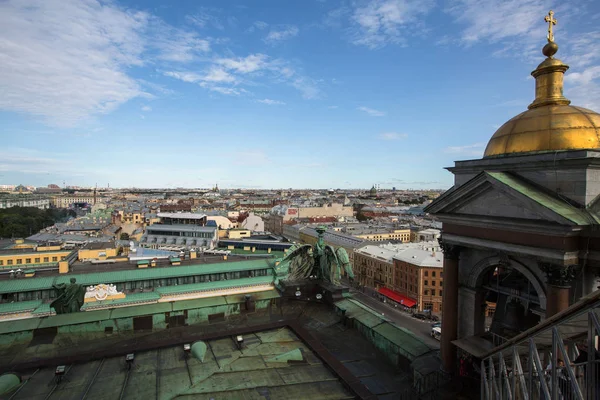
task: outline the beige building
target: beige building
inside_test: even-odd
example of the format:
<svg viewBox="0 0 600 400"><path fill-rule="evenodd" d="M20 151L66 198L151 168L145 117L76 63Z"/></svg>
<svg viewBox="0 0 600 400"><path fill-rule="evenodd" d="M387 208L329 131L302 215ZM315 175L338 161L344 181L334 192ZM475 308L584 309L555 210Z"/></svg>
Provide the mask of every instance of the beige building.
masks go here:
<svg viewBox="0 0 600 400"><path fill-rule="evenodd" d="M370 241L400 241L404 243L411 241L411 230L409 228L394 230L390 232L381 232L367 233L357 234L354 236Z"/></svg>
<svg viewBox="0 0 600 400"><path fill-rule="evenodd" d="M345 206L340 203L332 203L330 204L326 204L321 207L289 207L283 217L283 222L301 218L314 218L337 217L353 217L353 208L350 206Z"/></svg>
<svg viewBox="0 0 600 400"><path fill-rule="evenodd" d="M83 248L78 250L78 261L95 260L104 260L110 257L116 257L118 252L115 246L114 242L109 242L103 243L90 243L86 244Z"/></svg>
<svg viewBox="0 0 600 400"><path fill-rule="evenodd" d="M75 203L83 203L94 204L95 200L93 194L89 195L78 195L56 196L52 197L51 203L54 207L61 208L66 208Z"/></svg>
<svg viewBox="0 0 600 400"><path fill-rule="evenodd" d="M354 251L354 258L353 271L355 276L355 280L361 285L377 289L384 287L394 288L394 269L393 258L396 253L395 251L372 245L368 245L363 247L359 248Z"/></svg>

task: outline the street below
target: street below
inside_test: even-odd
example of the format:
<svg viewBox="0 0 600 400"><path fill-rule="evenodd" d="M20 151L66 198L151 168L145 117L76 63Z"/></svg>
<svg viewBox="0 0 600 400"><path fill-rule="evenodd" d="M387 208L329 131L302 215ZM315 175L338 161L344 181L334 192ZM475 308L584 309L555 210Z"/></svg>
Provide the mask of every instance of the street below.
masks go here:
<svg viewBox="0 0 600 400"><path fill-rule="evenodd" d="M436 349L440 347L440 342L437 340L431 337L431 325L433 322L428 320L426 321L419 320L411 316L411 314L401 311L387 303L384 303L377 298L365 294L352 288L351 287L350 291L356 300L382 314L398 326L409 330L422 340L427 344Z"/></svg>

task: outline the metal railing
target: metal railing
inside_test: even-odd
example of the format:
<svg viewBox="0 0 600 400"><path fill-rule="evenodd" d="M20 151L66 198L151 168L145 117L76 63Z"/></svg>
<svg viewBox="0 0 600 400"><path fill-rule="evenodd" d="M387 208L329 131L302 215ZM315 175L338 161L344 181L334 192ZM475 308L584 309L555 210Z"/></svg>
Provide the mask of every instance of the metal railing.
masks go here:
<svg viewBox="0 0 600 400"><path fill-rule="evenodd" d="M582 299L570 308L552 317L533 328L499 346L481 360L481 399L524 400L600 399L600 354L598 350L600 331L600 291Z"/></svg>

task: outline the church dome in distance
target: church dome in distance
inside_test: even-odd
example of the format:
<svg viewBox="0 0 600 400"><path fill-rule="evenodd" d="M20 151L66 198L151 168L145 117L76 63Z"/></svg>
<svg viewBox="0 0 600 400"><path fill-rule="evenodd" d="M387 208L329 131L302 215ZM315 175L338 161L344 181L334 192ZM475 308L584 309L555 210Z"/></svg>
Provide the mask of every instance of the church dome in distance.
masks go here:
<svg viewBox="0 0 600 400"><path fill-rule="evenodd" d="M564 73L569 67L560 60L553 58L558 49L553 37L552 28L556 21L551 10L545 21L549 23L548 41L542 52L547 57L531 74L536 80L536 99L529 105L528 110L516 116L508 121L497 130L488 143L484 155L486 157L513 155L528 153L547 152L582 149L600 149L600 114L584 108L570 105L570 101L563 96L563 81Z"/></svg>

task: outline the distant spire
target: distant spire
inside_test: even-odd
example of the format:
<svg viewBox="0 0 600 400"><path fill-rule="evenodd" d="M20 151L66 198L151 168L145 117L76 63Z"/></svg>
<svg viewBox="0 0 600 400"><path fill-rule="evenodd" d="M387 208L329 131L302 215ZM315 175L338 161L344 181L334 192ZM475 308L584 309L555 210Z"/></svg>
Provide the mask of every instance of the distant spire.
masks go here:
<svg viewBox="0 0 600 400"><path fill-rule="evenodd" d="M536 95L535 100L527 107L530 109L548 105L568 105L572 102L563 96L563 84L564 74L569 67L560 60L552 57L558 52L558 46L554 41L554 36L553 27L558 22L554 17L554 13L551 9L546 17L545 15L544 21L548 23L548 32L547 39L548 43L543 47L542 52L547 58L531 73L536 80Z"/></svg>

